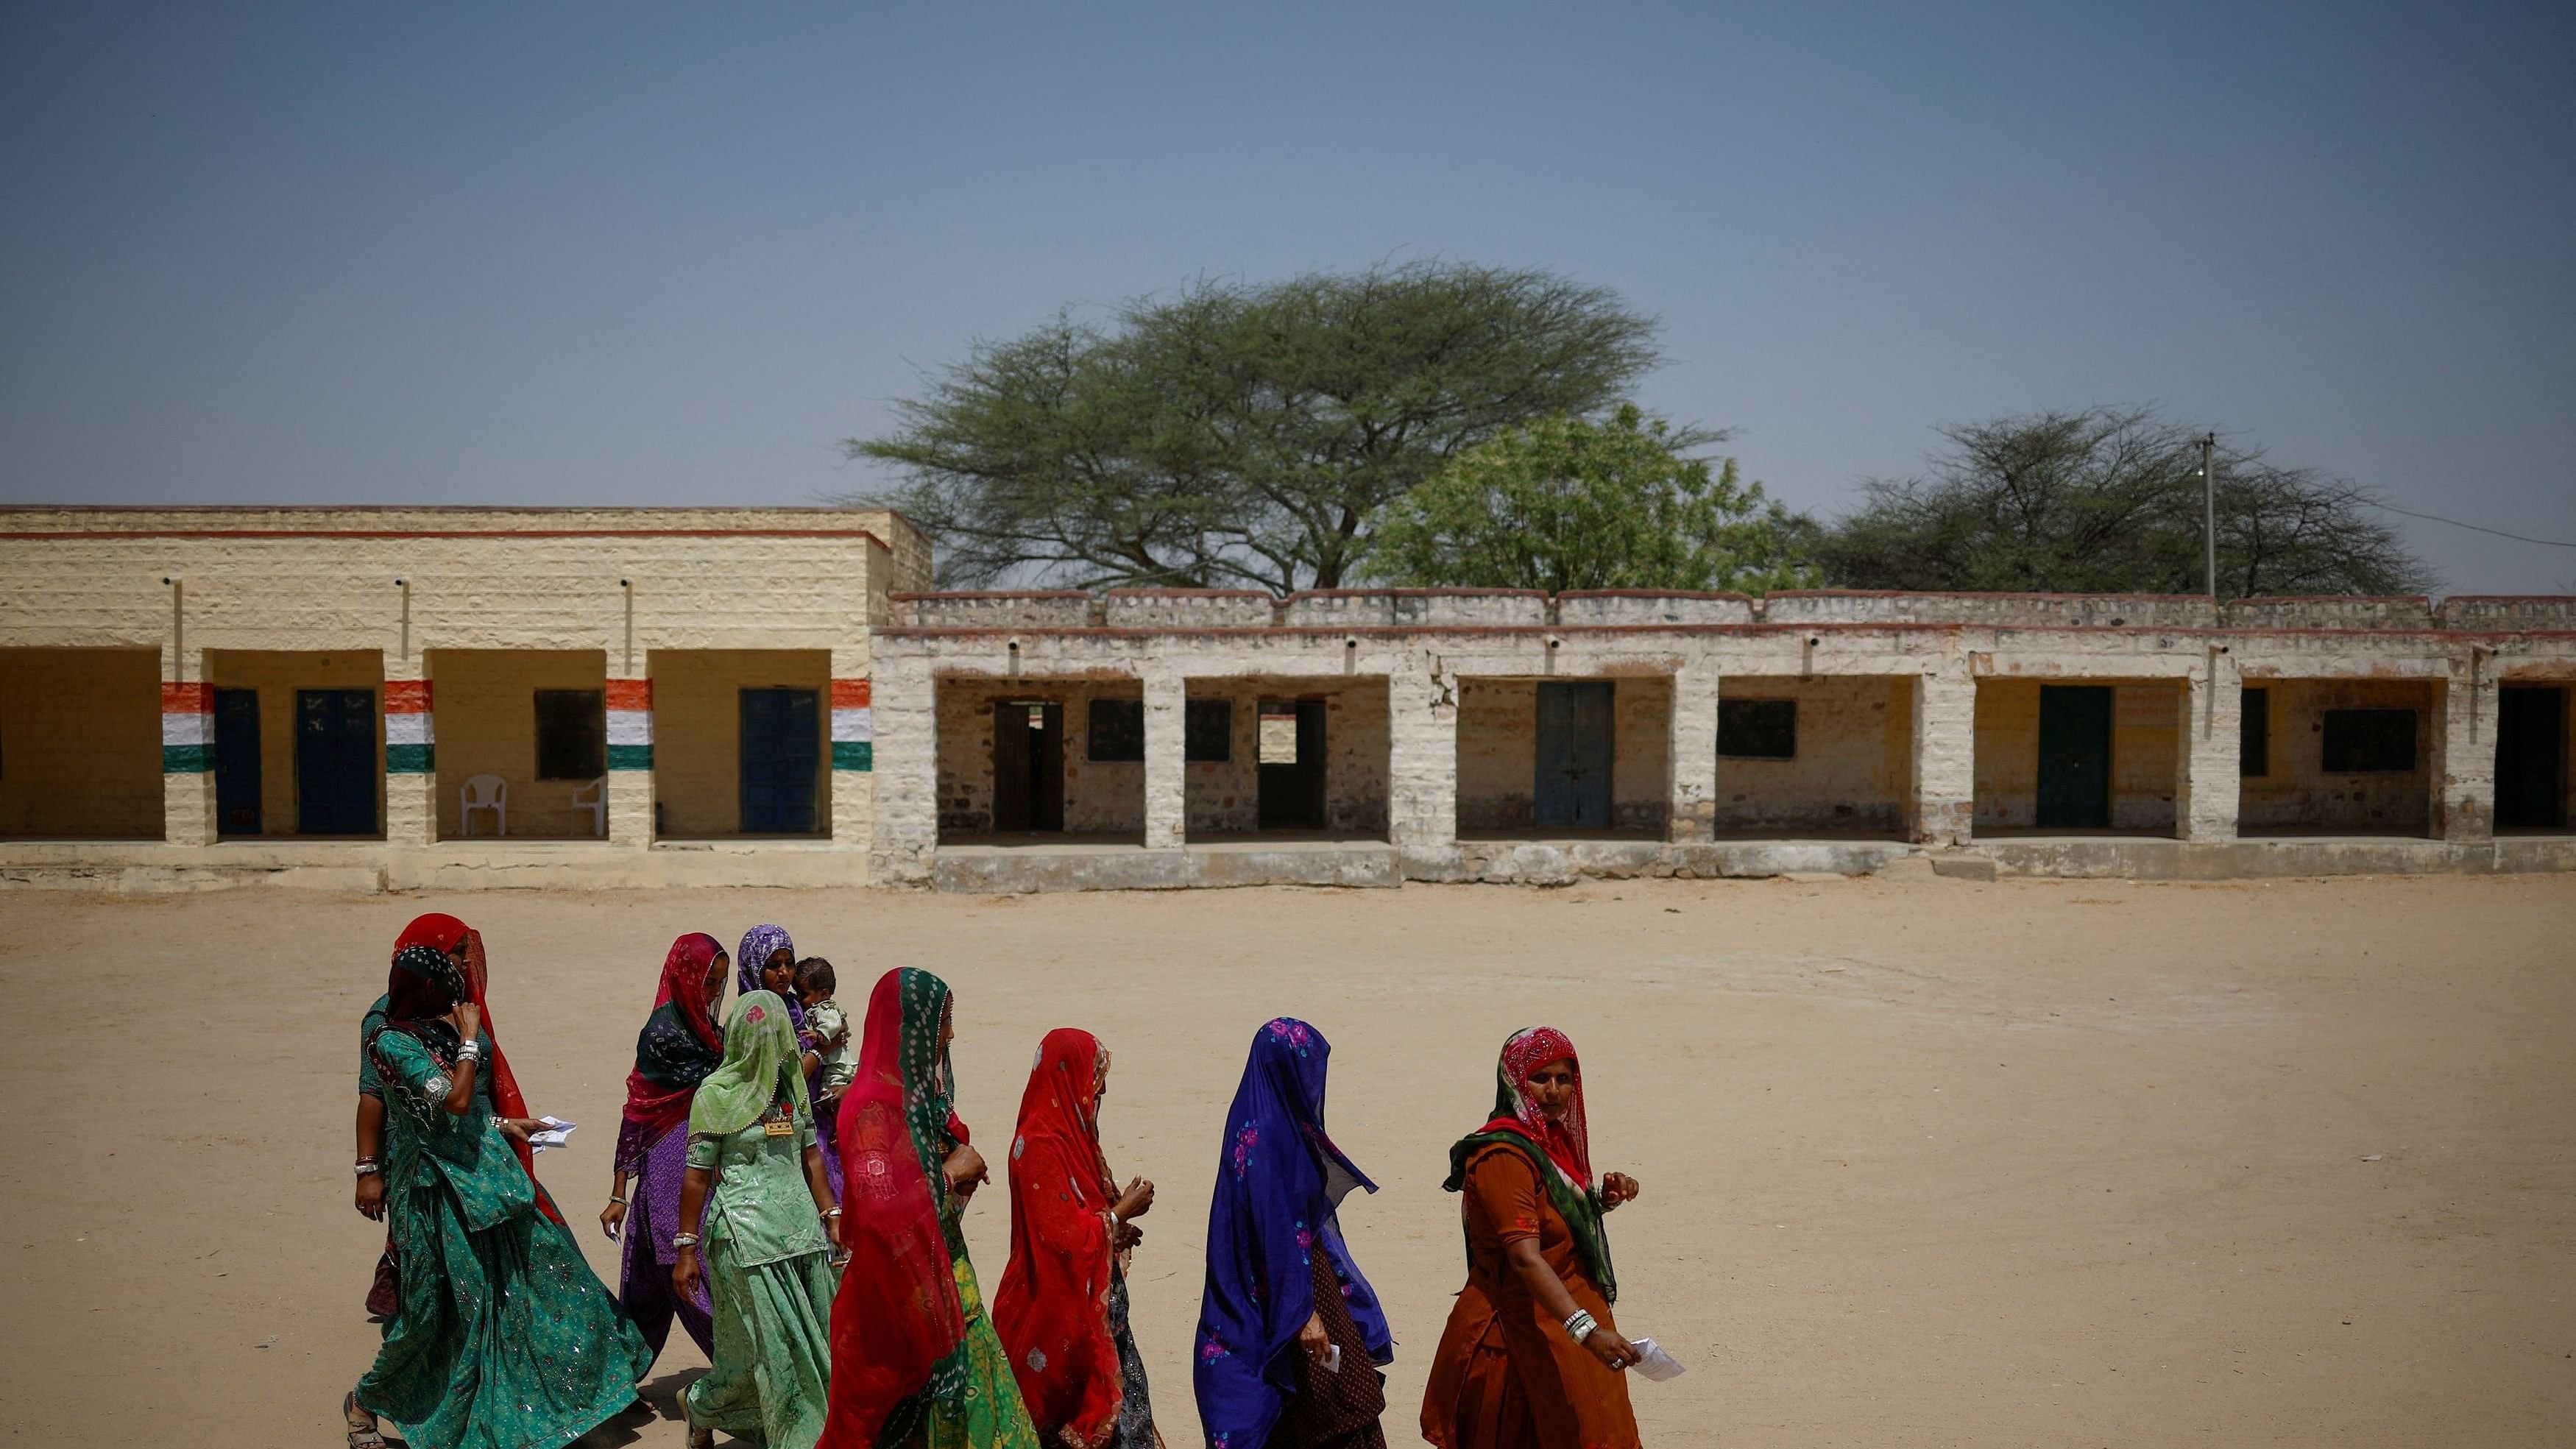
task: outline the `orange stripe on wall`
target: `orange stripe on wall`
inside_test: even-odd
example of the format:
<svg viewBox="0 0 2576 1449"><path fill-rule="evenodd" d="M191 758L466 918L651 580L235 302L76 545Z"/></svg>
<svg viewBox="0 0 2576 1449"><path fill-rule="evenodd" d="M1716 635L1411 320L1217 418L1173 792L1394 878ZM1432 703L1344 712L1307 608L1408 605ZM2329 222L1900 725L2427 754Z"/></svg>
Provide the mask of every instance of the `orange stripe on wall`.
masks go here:
<svg viewBox="0 0 2576 1449"><path fill-rule="evenodd" d="M432 682L425 680L388 680L383 687L386 713L429 713L432 709Z"/></svg>
<svg viewBox="0 0 2576 1449"><path fill-rule="evenodd" d="M166 682L161 683L161 712L165 714L211 713L213 685L201 682Z"/></svg>
<svg viewBox="0 0 2576 1449"><path fill-rule="evenodd" d="M605 681L605 708L616 710L649 710L652 706L652 688L650 678L623 679L611 678Z"/></svg>
<svg viewBox="0 0 2576 1449"><path fill-rule="evenodd" d="M842 679L836 678L831 681L831 707L837 709L868 707L871 703L871 684L869 678Z"/></svg>

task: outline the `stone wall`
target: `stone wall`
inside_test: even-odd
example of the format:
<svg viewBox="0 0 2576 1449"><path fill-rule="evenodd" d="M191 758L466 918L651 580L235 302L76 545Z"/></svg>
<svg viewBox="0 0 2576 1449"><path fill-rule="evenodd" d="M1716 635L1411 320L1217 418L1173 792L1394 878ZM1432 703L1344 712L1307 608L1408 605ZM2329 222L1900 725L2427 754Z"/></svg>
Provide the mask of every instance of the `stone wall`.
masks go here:
<svg viewBox="0 0 2576 1449"><path fill-rule="evenodd" d="M1131 678L1028 680L941 679L937 686L939 828L943 835L989 833L993 828L995 706L1006 700L1061 704L1064 722L1064 826L1069 834L1141 834L1144 828L1144 768L1141 762L1090 761L1090 703L1096 699L1142 700L1141 684Z"/></svg>
<svg viewBox="0 0 2576 1449"><path fill-rule="evenodd" d="M1383 838L1387 830L1388 694L1384 678L1268 678L1192 678L1185 683L1187 700L1229 700L1232 735L1229 761L1187 763L1185 769L1185 829L1190 839L1258 830L1259 783L1257 741L1259 706L1263 700L1322 700L1326 705L1325 829L1340 834Z"/></svg>
<svg viewBox="0 0 2576 1449"><path fill-rule="evenodd" d="M1862 832L1899 836L1905 828L1912 766L1913 680L1899 677L1820 678L1746 675L1722 678L1720 699L1788 699L1797 705L1794 759L1718 758L1715 826L1720 831Z"/></svg>
<svg viewBox="0 0 2576 1449"><path fill-rule="evenodd" d="M2432 794L2430 772L2437 741L2439 686L2428 681L2363 679L2333 680L2248 678L2245 686L2265 688L2269 725L2268 773L2242 778L2239 810L2240 830L2248 834L2283 829L2364 833L2421 833L2429 827ZM2418 713L2416 767L2406 772L2326 773L2323 755L2323 715L2328 709L2403 708Z"/></svg>
<svg viewBox="0 0 2576 1449"><path fill-rule="evenodd" d="M157 658L150 649L0 649L0 838L160 839L163 833L162 756Z"/></svg>

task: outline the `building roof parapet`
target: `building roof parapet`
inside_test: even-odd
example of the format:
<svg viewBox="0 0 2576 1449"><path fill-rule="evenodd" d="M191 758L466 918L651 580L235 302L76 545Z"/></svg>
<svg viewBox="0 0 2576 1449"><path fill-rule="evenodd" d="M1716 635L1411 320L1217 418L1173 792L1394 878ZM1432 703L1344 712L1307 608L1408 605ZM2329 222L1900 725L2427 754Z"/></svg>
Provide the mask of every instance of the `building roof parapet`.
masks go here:
<svg viewBox="0 0 2576 1449"><path fill-rule="evenodd" d="M1792 590L1771 592L1761 601L1760 618L1768 624L1827 624L1928 623L2010 627L2209 628L2219 624L2218 611L2206 596L2188 595L2004 593L1958 593L1917 591Z"/></svg>
<svg viewBox="0 0 2576 1449"><path fill-rule="evenodd" d="M2437 611L2440 628L2477 631L2555 631L2576 630L2576 596L2454 596L2442 600Z"/></svg>
<svg viewBox="0 0 2576 1449"><path fill-rule="evenodd" d="M1102 598L1104 623L1111 628L1265 628L1274 622L1277 600L1267 591L1160 588L1111 589Z"/></svg>
<svg viewBox="0 0 2576 1449"><path fill-rule="evenodd" d="M1044 591L961 591L889 594L888 601L896 626L935 628L1015 628L1054 629L1096 627L1094 596L1079 590L1048 590Z"/></svg>
<svg viewBox="0 0 2576 1449"><path fill-rule="evenodd" d="M1556 595L1556 622L1562 627L1657 625L1747 625L1759 620L1759 605L1749 596L1738 593L1665 590L1624 589L1568 591Z"/></svg>
<svg viewBox="0 0 2576 1449"><path fill-rule="evenodd" d="M1447 627L1544 626L1550 622L1550 597L1545 591L1517 589L1423 588L1419 589L1346 589L1301 591L1288 596L1280 605L1279 622L1291 627Z"/></svg>
<svg viewBox="0 0 2576 1449"><path fill-rule="evenodd" d="M2372 628L2419 630L2435 627L2434 607L2426 596L2371 597L2365 596L2264 596L2228 600L2220 611L2224 626L2243 629L2343 629Z"/></svg>

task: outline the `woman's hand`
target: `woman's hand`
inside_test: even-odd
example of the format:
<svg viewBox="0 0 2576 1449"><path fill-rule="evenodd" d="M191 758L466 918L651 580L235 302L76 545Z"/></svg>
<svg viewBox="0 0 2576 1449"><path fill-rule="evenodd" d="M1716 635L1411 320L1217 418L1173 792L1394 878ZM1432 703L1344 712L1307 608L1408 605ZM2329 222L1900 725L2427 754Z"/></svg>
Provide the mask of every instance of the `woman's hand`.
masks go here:
<svg viewBox="0 0 2576 1449"><path fill-rule="evenodd" d="M1298 1342L1312 1363L1321 1368L1330 1352L1330 1341L1319 1314L1311 1313L1308 1319L1298 1334Z"/></svg>
<svg viewBox="0 0 2576 1449"><path fill-rule="evenodd" d="M1608 1211L1634 1199L1639 1195L1640 1187L1636 1180L1624 1174L1613 1172L1604 1175L1601 1188L1602 1210Z"/></svg>
<svg viewBox="0 0 2576 1449"><path fill-rule="evenodd" d="M1148 1213L1154 1202L1155 1188L1153 1183L1138 1176L1131 1181L1112 1207L1112 1211L1122 1220L1132 1220Z"/></svg>
<svg viewBox="0 0 2576 1449"><path fill-rule="evenodd" d="M600 1221L606 1235L613 1241L621 1237L622 1225L628 1213L627 1203L615 1197L604 1206L600 1216Z"/></svg>
<svg viewBox="0 0 2576 1449"><path fill-rule="evenodd" d="M694 1303L701 1270L697 1248L693 1245L682 1245L676 1251L676 1257L672 1270L673 1291L682 1303Z"/></svg>
<svg viewBox="0 0 2576 1449"><path fill-rule="evenodd" d="M1616 1372L1639 1361L1641 1356L1632 1344L1605 1324L1595 1328L1584 1340L1582 1346L1605 1366Z"/></svg>
<svg viewBox="0 0 2576 1449"><path fill-rule="evenodd" d="M481 1009L470 1001L458 1002L451 1013L450 1019L457 1031L461 1041L473 1041L479 1038L481 1027Z"/></svg>
<svg viewBox="0 0 2576 1449"><path fill-rule="evenodd" d="M1142 1242L1142 1231L1132 1223L1121 1221L1115 1227L1112 1234L1112 1247L1114 1252L1127 1252Z"/></svg>
<svg viewBox="0 0 2576 1449"><path fill-rule="evenodd" d="M361 1174L356 1178L355 1199L356 1211L369 1220L381 1220L384 1215L385 1186L382 1171Z"/></svg>
<svg viewBox="0 0 2576 1449"><path fill-rule="evenodd" d="M502 1133L512 1144L526 1144L533 1133L544 1128L545 1124L540 1119L512 1118L503 1117L496 1120Z"/></svg>
<svg viewBox="0 0 2576 1449"><path fill-rule="evenodd" d="M946 1160L943 1169L952 1192L962 1197L971 1196L976 1187L989 1179L989 1169L979 1152L969 1144L961 1144Z"/></svg>

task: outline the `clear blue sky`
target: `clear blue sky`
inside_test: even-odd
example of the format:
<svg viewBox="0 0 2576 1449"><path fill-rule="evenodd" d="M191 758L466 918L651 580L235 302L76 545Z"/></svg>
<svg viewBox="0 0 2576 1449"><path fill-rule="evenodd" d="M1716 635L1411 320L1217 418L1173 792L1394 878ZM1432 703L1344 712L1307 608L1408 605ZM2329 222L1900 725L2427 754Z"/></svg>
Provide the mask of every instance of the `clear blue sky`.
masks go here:
<svg viewBox="0 0 2576 1449"><path fill-rule="evenodd" d="M1664 320L1672 363L1643 389L1650 407L1743 430L1732 451L1793 506L1842 509L1857 477L1910 471L1941 421L2087 402L2154 401L2431 512L2576 541L2576 5L2288 5L1554 6L148 5L16 1L0 14L0 490L6 501L795 503L876 480L840 459L836 439L877 429L917 373L1076 302L1108 302L1210 273L1259 278L1427 255L1553 268L1611 287ZM2576 591L2576 553L2409 523L2453 591Z"/></svg>

